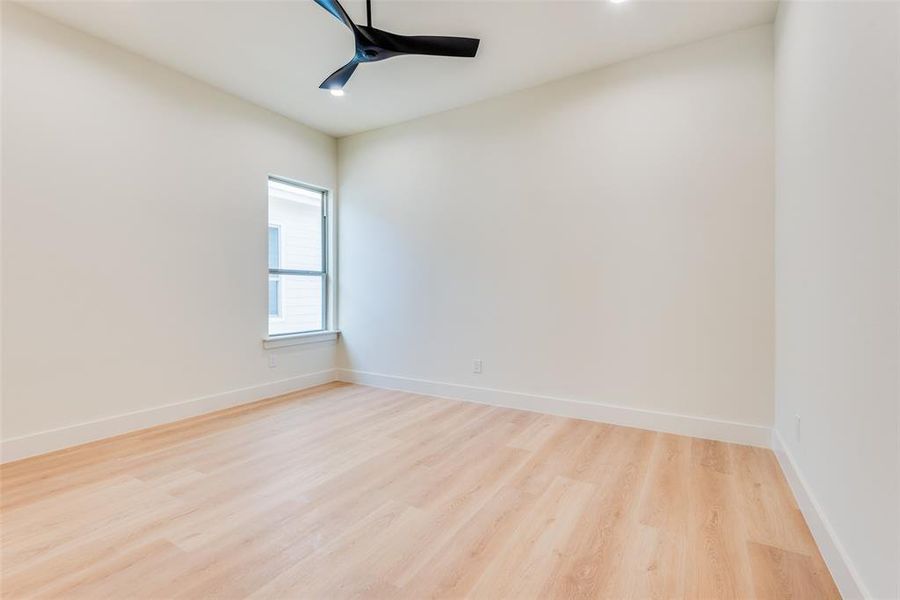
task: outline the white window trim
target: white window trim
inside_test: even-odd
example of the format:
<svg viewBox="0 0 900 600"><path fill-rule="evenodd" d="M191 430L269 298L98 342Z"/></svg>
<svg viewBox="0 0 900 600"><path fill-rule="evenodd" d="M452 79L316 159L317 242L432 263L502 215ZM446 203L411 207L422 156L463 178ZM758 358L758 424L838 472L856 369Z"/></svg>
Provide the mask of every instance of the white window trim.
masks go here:
<svg viewBox="0 0 900 600"><path fill-rule="evenodd" d="M268 349L312 343L335 341L340 334L340 330L326 330L303 333L281 335L268 337L263 340L263 344L264 348Z"/></svg>
<svg viewBox="0 0 900 600"><path fill-rule="evenodd" d="M262 339L264 349L277 348L305 344L336 341L341 332L338 328L337 283L337 225L334 194L332 190L269 173L267 178L301 186L321 192L323 196L323 207L326 225L324 250L325 252L325 270L323 278L323 284L325 291L325 329L316 331L285 334L268 335ZM282 253L283 236L279 234L279 253ZM281 228L281 224L269 223L271 225ZM268 192L265 204L268 208ZM283 316L283 311L279 306L279 313Z"/></svg>

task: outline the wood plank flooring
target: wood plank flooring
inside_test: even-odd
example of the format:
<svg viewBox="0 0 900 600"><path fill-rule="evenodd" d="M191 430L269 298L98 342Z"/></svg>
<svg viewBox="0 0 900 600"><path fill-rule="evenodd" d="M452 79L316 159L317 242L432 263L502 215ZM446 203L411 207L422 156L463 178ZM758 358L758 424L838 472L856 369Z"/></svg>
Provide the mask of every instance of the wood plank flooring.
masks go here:
<svg viewBox="0 0 900 600"><path fill-rule="evenodd" d="M345 384L333 384L0 467L2 542L0 592L3 598L218 598L578 598L839 598L837 591L771 452L767 450Z"/></svg>

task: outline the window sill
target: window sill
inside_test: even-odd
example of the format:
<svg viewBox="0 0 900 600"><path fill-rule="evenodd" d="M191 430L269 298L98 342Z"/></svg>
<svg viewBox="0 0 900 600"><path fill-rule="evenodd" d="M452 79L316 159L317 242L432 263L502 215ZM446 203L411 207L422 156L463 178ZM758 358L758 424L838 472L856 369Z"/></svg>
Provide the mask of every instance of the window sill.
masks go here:
<svg viewBox="0 0 900 600"><path fill-rule="evenodd" d="M340 333L339 329L313 332L283 335L267 337L263 341L264 348L269 349L305 344L332 341L336 340Z"/></svg>

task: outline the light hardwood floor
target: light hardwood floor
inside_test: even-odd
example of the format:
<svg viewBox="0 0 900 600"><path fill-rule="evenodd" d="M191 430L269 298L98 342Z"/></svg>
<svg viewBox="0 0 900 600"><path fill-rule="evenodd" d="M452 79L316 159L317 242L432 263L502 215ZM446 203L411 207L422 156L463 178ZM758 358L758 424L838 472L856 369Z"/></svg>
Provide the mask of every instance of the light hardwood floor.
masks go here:
<svg viewBox="0 0 900 600"><path fill-rule="evenodd" d="M351 385L333 384L0 467L2 490L2 598L9 598L476 598L837 598L838 594L771 452L766 450Z"/></svg>

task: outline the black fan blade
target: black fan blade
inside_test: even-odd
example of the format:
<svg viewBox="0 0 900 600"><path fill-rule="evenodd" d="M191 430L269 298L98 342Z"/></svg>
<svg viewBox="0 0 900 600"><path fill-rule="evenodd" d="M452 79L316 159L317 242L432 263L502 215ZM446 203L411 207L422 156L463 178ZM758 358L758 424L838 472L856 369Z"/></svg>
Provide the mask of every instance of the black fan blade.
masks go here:
<svg viewBox="0 0 900 600"><path fill-rule="evenodd" d="M321 6L339 20L343 22L346 26L352 30L356 29L352 21L346 12L337 0L315 0L315 2Z"/></svg>
<svg viewBox="0 0 900 600"><path fill-rule="evenodd" d="M359 64L354 59L352 61L343 66L330 75L319 87L322 89L342 89L346 84L349 79Z"/></svg>
<svg viewBox="0 0 900 600"><path fill-rule="evenodd" d="M378 37L382 47L395 53L461 57L475 57L480 40L474 38L439 36L407 36L395 34L389 32L379 31Z"/></svg>

